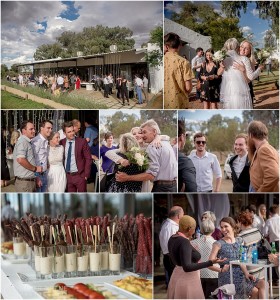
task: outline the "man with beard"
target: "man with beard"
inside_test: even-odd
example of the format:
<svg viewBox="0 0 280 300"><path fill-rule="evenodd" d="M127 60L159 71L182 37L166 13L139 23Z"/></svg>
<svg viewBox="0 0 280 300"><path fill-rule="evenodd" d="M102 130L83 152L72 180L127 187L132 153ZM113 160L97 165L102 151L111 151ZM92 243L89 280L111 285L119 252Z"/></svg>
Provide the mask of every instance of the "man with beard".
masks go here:
<svg viewBox="0 0 280 300"><path fill-rule="evenodd" d="M160 130L158 124L152 119L151 119L142 124L140 128L142 132L144 142L148 144L146 151L150 160L149 167L144 173L133 175L129 175L123 172L118 172L116 175L116 180L120 182L133 181L145 181L149 180L153 181L153 187L152 192L177 192L177 183L178 169L177 160L173 149L168 141L161 141L162 147L154 147L152 143L160 134Z"/></svg>
<svg viewBox="0 0 280 300"><path fill-rule="evenodd" d="M268 130L266 126L262 122L258 121L253 121L248 125L249 147L249 159L251 163L250 170L250 179L251 183L249 192L279 192L279 155L277 151L268 143Z"/></svg>
<svg viewBox="0 0 280 300"><path fill-rule="evenodd" d="M247 142L248 138L246 134L242 134L237 135L235 139L234 147L235 153L236 155L231 158L229 162L230 167L232 172L233 192L249 192L250 178L249 171L250 165L248 157L247 144Z"/></svg>
<svg viewBox="0 0 280 300"><path fill-rule="evenodd" d="M213 154L206 151L206 137L203 133L199 132L194 135L194 142L196 151L192 151L189 157L192 161L195 167L196 171L196 175L197 191L200 192L219 192L221 184L222 177L222 173L220 165L216 155ZM216 178L216 185L213 190L213 173Z"/></svg>

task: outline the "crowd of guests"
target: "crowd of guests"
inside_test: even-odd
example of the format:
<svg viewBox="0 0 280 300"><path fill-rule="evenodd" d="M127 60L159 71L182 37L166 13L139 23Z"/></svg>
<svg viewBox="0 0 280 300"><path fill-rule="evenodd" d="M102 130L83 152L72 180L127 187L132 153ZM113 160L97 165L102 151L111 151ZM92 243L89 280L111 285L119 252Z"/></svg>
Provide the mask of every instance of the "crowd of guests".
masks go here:
<svg viewBox="0 0 280 300"><path fill-rule="evenodd" d="M230 283L229 261L241 260L240 247L246 245L249 261L253 245L261 245L265 239L269 249L273 242L276 248L277 254L269 254L266 258L276 266L279 266L279 206L275 204L270 207L268 218L265 210L266 206L262 203L259 207L259 215L256 215L256 206L252 204L241 209L240 213L234 218L228 216L222 218L217 225L215 213L207 210L200 217L200 231L195 219L185 214L181 206L172 207L167 218L162 224L159 236L160 244L163 255L163 261L168 289L166 298L173 299L208 299L216 289ZM265 299L265 292L266 284L263 279L264 269L258 265L251 267L243 265L233 265L233 283L235 287L235 299L242 299ZM275 266L273 270L273 284L278 285L279 275ZM201 237L198 232L202 233Z"/></svg>
<svg viewBox="0 0 280 300"><path fill-rule="evenodd" d="M165 108L176 109L181 109L188 108L189 96L192 90L192 80L196 78L196 100L200 100L203 104L204 109L218 109L218 103L221 103L221 107L229 109L246 109L253 108L253 104L256 103L255 95L253 89L253 80L258 79L265 65L255 59L253 46L251 42L246 39L239 44L237 40L233 38L226 41L224 45L223 50L227 52L227 57L218 61L214 57L214 52L211 48L204 51L200 46L196 50L196 55L190 63L185 56L180 56L179 52L184 45L184 43L176 33L169 33L164 36L164 90ZM271 57L265 62L269 75L269 69L271 72Z"/></svg>
<svg viewBox="0 0 280 300"><path fill-rule="evenodd" d="M122 104L125 105L125 101L126 99L129 106L129 99L137 98L137 104L143 104L144 100L148 103L149 97L149 81L145 73L142 78L136 73L133 80L129 80L127 76L121 75L116 78L110 72L103 75L94 74L90 82L92 83L95 91L103 91L104 98L109 98L109 95L113 95L113 89L116 89L117 98L122 100ZM70 92L73 90L79 90L84 81L81 81L80 76L73 73L67 74L41 74L34 76L34 74L29 74L18 74L18 76L11 77L7 74L6 80L23 86L37 86L46 90L48 90L53 94L57 96L64 92Z"/></svg>
<svg viewBox="0 0 280 300"><path fill-rule="evenodd" d="M37 134L36 133L34 123L28 120L22 122L19 129L12 132L9 146L7 143L10 152L13 156L13 167L15 178L15 192L87 192L87 183L94 182L97 191L96 177L98 170L95 161L99 161L98 136L99 134L97 124L90 119L86 118L84 122L85 131L83 137L79 137L79 133L81 128L81 122L76 119L64 123L62 129L57 132L53 131L53 123L49 120L43 120L40 122ZM2 144L2 148L7 146Z"/></svg>
<svg viewBox="0 0 280 300"><path fill-rule="evenodd" d="M248 127L247 133L237 134L233 143L235 154L230 160L229 163L231 169L233 188L233 192L279 192L279 155L277 150L268 143L268 129L261 121L252 121ZM199 132L194 135L193 140L195 149L187 156L184 152L184 147L187 137L186 135L185 124L183 120L178 120L178 146L179 150L178 165L179 191L184 192L219 192L221 187L222 173L221 167L216 155L206 150L207 142L207 138L205 134ZM213 179L215 175L215 181L213 187Z"/></svg>
<svg viewBox="0 0 280 300"><path fill-rule="evenodd" d="M177 161L175 153L170 143L170 137L162 135L158 124L152 118L144 123L139 127L132 128L130 133L123 134L119 138L119 146L113 145L114 138L112 132L107 132L104 137L104 143L100 148L100 156L102 160L102 169L103 173L115 173L114 178L106 191L113 192L177 192ZM125 153L130 151L133 147L137 147L141 149L146 153L149 160L149 165L148 170L139 172L139 169L130 163ZM121 165L121 170L117 171L117 165Z"/></svg>

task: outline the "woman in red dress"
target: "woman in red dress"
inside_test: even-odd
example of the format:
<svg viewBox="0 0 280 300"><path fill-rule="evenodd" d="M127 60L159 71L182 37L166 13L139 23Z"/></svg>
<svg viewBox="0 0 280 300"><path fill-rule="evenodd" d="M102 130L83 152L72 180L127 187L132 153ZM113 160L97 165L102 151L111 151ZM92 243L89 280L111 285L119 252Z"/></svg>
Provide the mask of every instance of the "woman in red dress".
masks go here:
<svg viewBox="0 0 280 300"><path fill-rule="evenodd" d="M80 89L81 85L81 81L79 77L79 76L76 77L76 81L75 85L76 89Z"/></svg>

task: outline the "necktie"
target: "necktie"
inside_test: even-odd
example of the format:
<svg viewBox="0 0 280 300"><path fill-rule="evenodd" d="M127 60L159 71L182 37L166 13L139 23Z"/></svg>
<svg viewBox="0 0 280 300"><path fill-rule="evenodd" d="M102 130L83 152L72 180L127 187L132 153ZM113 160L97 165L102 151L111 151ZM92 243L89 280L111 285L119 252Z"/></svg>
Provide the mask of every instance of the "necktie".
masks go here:
<svg viewBox="0 0 280 300"><path fill-rule="evenodd" d="M72 144L72 142L69 142L69 146L67 155L66 168L66 172L70 172L71 160Z"/></svg>

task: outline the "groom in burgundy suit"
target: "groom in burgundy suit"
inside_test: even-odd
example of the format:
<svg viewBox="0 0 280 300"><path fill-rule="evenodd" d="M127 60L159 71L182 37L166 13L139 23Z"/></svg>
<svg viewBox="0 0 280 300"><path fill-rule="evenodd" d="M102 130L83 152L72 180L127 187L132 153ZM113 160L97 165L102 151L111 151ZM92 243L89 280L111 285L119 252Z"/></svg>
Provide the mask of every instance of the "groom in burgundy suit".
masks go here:
<svg viewBox="0 0 280 300"><path fill-rule="evenodd" d="M64 148L64 163L67 179L67 192L87 192L87 180L90 176L92 160L90 150L86 140L75 136L74 126L72 122L65 122L63 126L63 130L66 138L60 141L60 143Z"/></svg>

